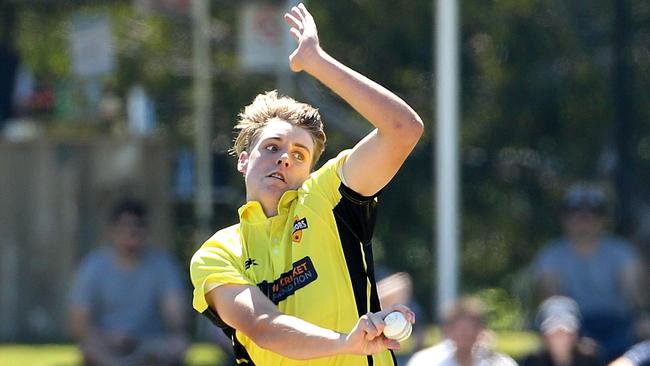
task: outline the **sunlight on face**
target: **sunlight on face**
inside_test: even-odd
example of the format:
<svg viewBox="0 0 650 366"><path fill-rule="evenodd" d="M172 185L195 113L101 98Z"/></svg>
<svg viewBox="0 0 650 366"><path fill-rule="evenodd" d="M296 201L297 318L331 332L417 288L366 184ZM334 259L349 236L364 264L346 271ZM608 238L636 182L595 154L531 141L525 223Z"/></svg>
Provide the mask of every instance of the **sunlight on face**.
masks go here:
<svg viewBox="0 0 650 366"><path fill-rule="evenodd" d="M259 201L267 213L274 213L278 202L282 194L287 191L299 188L308 177L310 173L313 156L314 143L309 132L302 128L278 119L274 119L269 122L249 150L240 154L238 168L245 176L248 201Z"/></svg>

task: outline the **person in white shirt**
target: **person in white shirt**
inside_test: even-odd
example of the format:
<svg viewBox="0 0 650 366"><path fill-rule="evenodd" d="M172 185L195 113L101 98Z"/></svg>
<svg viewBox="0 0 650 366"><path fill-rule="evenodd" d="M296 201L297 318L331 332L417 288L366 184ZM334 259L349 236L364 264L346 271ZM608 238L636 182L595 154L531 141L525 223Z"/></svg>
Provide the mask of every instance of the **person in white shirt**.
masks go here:
<svg viewBox="0 0 650 366"><path fill-rule="evenodd" d="M461 298L445 311L442 317L442 332L445 340L438 344L415 353L406 366L510 366L517 365L515 361L506 355L494 351L490 345L490 334L486 327L486 307L480 299L471 296Z"/></svg>

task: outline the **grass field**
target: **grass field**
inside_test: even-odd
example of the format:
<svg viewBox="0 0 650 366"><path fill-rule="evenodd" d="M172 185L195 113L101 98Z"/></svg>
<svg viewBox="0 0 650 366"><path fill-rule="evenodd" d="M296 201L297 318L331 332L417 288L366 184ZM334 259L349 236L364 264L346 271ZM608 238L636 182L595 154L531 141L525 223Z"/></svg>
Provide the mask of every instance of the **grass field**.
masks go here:
<svg viewBox="0 0 650 366"><path fill-rule="evenodd" d="M25 345L19 344L0 344L0 366L81 366L79 354L75 345L62 344ZM519 357L529 352L538 346L539 341L535 334L524 332L499 332L497 336L497 349L514 357ZM186 360L188 366L216 366L222 361L223 355L214 345L205 343L197 343L192 346L187 355ZM425 343L432 344L439 340L439 332L433 328ZM398 354L409 354L413 347L409 339Z"/></svg>
<svg viewBox="0 0 650 366"><path fill-rule="evenodd" d="M80 356L75 345L46 344L40 345L30 345L0 344L0 366L77 366L81 365ZM223 355L216 347L210 344L199 343L192 346L187 355L186 360L188 366L216 366L221 362Z"/></svg>

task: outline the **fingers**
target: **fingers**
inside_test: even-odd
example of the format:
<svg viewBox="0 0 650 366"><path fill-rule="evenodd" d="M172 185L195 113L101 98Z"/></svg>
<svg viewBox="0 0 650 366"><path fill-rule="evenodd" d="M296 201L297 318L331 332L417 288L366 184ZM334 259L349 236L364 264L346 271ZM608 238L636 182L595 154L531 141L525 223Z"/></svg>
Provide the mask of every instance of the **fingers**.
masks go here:
<svg viewBox="0 0 650 366"><path fill-rule="evenodd" d="M365 340L374 343L378 342L382 343L384 347L391 349L400 349L400 344L398 341L386 338L383 334L383 332L385 325L382 314L379 312L377 313L369 313L363 316L362 318L365 325L364 331L365 333Z"/></svg>
<svg viewBox="0 0 650 366"><path fill-rule="evenodd" d="M291 8L291 14L297 19L302 22L305 20L305 15L301 9L299 7L295 6ZM299 6L302 5L301 3ZM304 9L304 4L303 7Z"/></svg>
<svg viewBox="0 0 650 366"><path fill-rule="evenodd" d="M311 17L311 15L306 8L306 7L303 3L299 3L301 4L298 4L298 8L302 15L303 19L307 19Z"/></svg>
<svg viewBox="0 0 650 366"><path fill-rule="evenodd" d="M372 332L367 332L367 340L371 340L382 334L385 326L383 319L378 313L369 313L366 315L369 321L372 325Z"/></svg>
<svg viewBox="0 0 650 366"><path fill-rule="evenodd" d="M307 12L305 6L301 3L298 8L293 6L290 13L285 13L284 16L285 21L291 26L290 32L293 37L298 41L300 40L302 33L305 29L308 23L305 23L310 20L311 15Z"/></svg>
<svg viewBox="0 0 650 366"><path fill-rule="evenodd" d="M297 19L292 14L286 13L285 12L284 17L284 18L287 24L292 28L289 29L290 35L297 41L295 42L300 42L301 37L301 33L303 30L303 26L302 22Z"/></svg>
<svg viewBox="0 0 650 366"><path fill-rule="evenodd" d="M297 41L299 42L300 40L301 35L299 31L295 28L291 28L290 31L291 36Z"/></svg>
<svg viewBox="0 0 650 366"><path fill-rule="evenodd" d="M395 304L388 308L383 310L376 314L381 314L382 319L384 318L390 313L394 311L398 311L402 313L407 320L412 324L414 324L416 320L416 318L415 313L406 306L401 304Z"/></svg>
<svg viewBox="0 0 650 366"><path fill-rule="evenodd" d="M289 15L293 16L296 22L298 28L301 30L309 24L314 23L313 17L308 11L303 3L301 3L296 6L292 7Z"/></svg>
<svg viewBox="0 0 650 366"><path fill-rule="evenodd" d="M389 339L384 337L383 340L384 346L389 349L393 349L396 350L400 349L401 345L400 344L397 340Z"/></svg>
<svg viewBox="0 0 650 366"><path fill-rule="evenodd" d="M377 328L374 322L370 318L370 313L361 317L359 321L360 328L361 328L364 334L364 338L369 341L377 337L380 333Z"/></svg>
<svg viewBox="0 0 650 366"><path fill-rule="evenodd" d="M299 29L302 29L302 22L300 21L295 17L292 14L286 13L285 12L284 17L285 21L292 27Z"/></svg>

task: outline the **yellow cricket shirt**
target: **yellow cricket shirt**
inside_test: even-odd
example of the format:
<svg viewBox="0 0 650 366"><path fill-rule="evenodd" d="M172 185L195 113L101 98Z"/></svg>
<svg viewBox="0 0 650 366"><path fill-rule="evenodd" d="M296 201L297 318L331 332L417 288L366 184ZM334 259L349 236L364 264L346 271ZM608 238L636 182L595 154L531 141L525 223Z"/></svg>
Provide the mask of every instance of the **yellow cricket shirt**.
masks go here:
<svg viewBox="0 0 650 366"><path fill-rule="evenodd" d="M312 174L299 189L285 192L280 199L277 216L267 218L258 202L248 202L239 209L240 223L220 230L204 243L191 259L190 274L194 288L193 307L199 312L206 314L230 336L234 344L235 356L239 364L265 366L281 365L285 366L298 365L322 366L326 365L357 366L362 365L391 366L395 364L392 352L387 351L371 356L342 355L305 361L293 360L259 347L245 335L225 325L206 303L205 294L221 284L244 284L257 286L283 313L292 315L322 327L345 333L351 331L360 316L370 311L380 311L375 285L370 242L375 220L375 197L363 197L342 184L337 172L350 152L344 151Z"/></svg>

